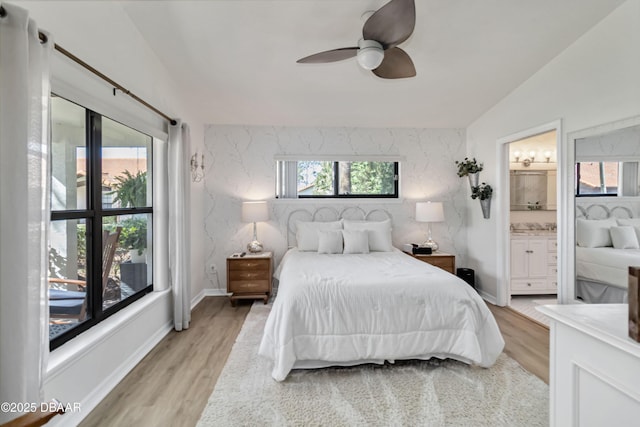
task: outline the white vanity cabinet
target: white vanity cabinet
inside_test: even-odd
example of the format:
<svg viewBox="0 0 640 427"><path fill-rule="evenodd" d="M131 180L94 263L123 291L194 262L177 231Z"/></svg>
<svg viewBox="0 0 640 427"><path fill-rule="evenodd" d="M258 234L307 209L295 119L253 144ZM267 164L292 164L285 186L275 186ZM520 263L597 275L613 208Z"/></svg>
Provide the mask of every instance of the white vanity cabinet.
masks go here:
<svg viewBox="0 0 640 427"><path fill-rule="evenodd" d="M511 237L511 259L510 266L511 274L510 287L512 295L543 294L557 294L557 241L555 235L516 235Z"/></svg>

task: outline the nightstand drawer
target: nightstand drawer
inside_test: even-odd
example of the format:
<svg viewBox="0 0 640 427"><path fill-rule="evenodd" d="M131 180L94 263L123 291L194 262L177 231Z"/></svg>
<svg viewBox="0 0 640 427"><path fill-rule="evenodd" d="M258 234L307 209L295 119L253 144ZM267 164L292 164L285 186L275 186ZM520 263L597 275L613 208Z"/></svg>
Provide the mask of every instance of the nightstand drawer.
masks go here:
<svg viewBox="0 0 640 427"><path fill-rule="evenodd" d="M229 280L235 281L236 280L269 280L269 270L231 270L230 268L229 275Z"/></svg>
<svg viewBox="0 0 640 427"><path fill-rule="evenodd" d="M258 292L265 293L270 291L270 280L230 280L228 292L239 293L251 293Z"/></svg>
<svg viewBox="0 0 640 427"><path fill-rule="evenodd" d="M270 270L271 259L234 259L229 261L229 270L235 270L233 271L242 270L259 270L266 271Z"/></svg>

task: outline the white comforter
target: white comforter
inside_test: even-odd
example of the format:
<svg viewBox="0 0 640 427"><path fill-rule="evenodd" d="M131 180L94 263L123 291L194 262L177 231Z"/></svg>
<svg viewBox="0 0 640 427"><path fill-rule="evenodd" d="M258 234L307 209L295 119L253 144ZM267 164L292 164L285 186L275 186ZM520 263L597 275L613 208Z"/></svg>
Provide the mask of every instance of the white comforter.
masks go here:
<svg viewBox="0 0 640 427"><path fill-rule="evenodd" d="M494 318L484 302L470 286L456 276L399 252L376 252L368 254L341 254L333 255L302 252L292 249L285 256L275 276L279 279L278 293L265 327L259 354L274 360L272 378L282 382L293 368L341 365L399 359L451 358L485 367L491 366L502 351L504 342Z"/></svg>
<svg viewBox="0 0 640 427"><path fill-rule="evenodd" d="M640 266L640 249L616 249L612 247L606 247L588 248L576 246L576 273L577 277L607 284L626 290L628 287L628 266Z"/></svg>

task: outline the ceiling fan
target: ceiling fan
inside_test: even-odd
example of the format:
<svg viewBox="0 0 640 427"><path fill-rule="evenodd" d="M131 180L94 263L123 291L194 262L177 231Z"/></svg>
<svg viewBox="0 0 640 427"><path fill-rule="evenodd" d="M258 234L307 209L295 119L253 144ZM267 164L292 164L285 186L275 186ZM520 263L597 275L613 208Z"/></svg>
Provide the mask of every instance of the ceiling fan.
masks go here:
<svg viewBox="0 0 640 427"><path fill-rule="evenodd" d="M335 62L356 56L359 64L364 68L371 71L379 78L392 79L412 77L417 74L414 65L408 54L397 46L409 38L415 28L415 0L391 0L368 18L363 27L363 38L359 40L357 47L350 47L335 49L318 53L299 59L296 63L322 63Z"/></svg>

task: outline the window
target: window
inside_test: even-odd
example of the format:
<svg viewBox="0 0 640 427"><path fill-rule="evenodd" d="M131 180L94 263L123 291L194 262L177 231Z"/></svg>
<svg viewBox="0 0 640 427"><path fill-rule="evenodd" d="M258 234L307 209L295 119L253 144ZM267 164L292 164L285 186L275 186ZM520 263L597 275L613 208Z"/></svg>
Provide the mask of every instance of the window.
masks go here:
<svg viewBox="0 0 640 427"><path fill-rule="evenodd" d="M152 187L152 137L130 128L92 111L53 95L51 112L51 210L49 280L50 345L53 350L78 334L86 330L152 290L152 232L153 220Z"/></svg>
<svg viewBox="0 0 640 427"><path fill-rule="evenodd" d="M281 198L399 198L399 163L395 161L338 160L305 160L289 161L279 160L277 164L277 186L276 197Z"/></svg>
<svg viewBox="0 0 640 427"><path fill-rule="evenodd" d="M619 171L619 162L578 162L576 165L576 197L616 196L618 193Z"/></svg>

